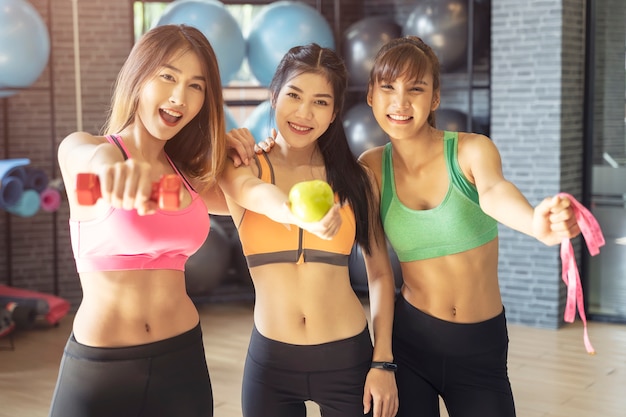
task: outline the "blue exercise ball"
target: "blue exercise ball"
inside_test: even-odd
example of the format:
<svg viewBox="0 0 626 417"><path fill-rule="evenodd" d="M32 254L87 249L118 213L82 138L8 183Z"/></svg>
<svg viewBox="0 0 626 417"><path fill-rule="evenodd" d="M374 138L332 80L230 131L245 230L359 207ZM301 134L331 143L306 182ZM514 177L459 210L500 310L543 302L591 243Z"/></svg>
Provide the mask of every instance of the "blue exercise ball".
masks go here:
<svg viewBox="0 0 626 417"><path fill-rule="evenodd" d="M225 124L225 128L227 133L231 130L239 127L237 122L230 108L225 105L224 104Z"/></svg>
<svg viewBox="0 0 626 417"><path fill-rule="evenodd" d="M14 95L21 89L27 88L37 80L47 65L50 52L50 40L48 30L44 22L34 7L28 2L24 0L0 0L0 98Z"/></svg>
<svg viewBox="0 0 626 417"><path fill-rule="evenodd" d="M168 5L156 22L155 26L170 24L185 24L195 27L201 31L209 41L215 52L219 67L222 85L227 85L240 68L245 57L246 47L244 38L239 24L222 3L216 0L176 0Z"/></svg>
<svg viewBox="0 0 626 417"><path fill-rule="evenodd" d="M315 42L323 47L334 49L335 45L332 29L326 19L314 8L304 3L289 1L278 1L267 5L255 16L251 23L251 27L246 39L247 45L247 56L251 71L262 86L268 86L282 57L292 47Z"/></svg>
<svg viewBox="0 0 626 417"><path fill-rule="evenodd" d="M271 129L276 127L274 119L273 121L271 104L270 100L266 100L255 107L245 120L242 126L249 129L253 136L256 143L258 143L271 135Z"/></svg>
<svg viewBox="0 0 626 417"><path fill-rule="evenodd" d="M364 151L374 147L386 144L389 140L387 135L378 124L372 112L372 109L365 103L359 103L350 108L345 114L343 118L343 123L350 149L354 156L358 158Z"/></svg>
<svg viewBox="0 0 626 417"><path fill-rule="evenodd" d="M381 47L392 39L400 37L402 33L402 27L392 19L380 16L365 18L349 26L343 35L343 56L349 75L349 84L359 86L366 86L369 80L369 76L374 60L375 56Z"/></svg>

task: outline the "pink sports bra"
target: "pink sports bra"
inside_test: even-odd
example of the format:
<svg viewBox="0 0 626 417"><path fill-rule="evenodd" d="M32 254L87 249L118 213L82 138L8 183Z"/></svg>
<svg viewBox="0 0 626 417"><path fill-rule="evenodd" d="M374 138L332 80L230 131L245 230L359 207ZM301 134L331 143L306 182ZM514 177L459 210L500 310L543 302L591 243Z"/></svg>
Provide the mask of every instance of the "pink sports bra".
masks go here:
<svg viewBox="0 0 626 417"><path fill-rule="evenodd" d="M183 271L187 259L200 248L207 238L210 227L210 220L207 207L170 159L170 164L181 177L192 198L191 204L182 210L174 211L157 210L156 214L139 216L135 210L124 210L111 207L104 215L90 221L69 221L71 242L78 272L150 269L171 269ZM107 136L108 141L116 144L127 159L129 155L119 136Z"/></svg>

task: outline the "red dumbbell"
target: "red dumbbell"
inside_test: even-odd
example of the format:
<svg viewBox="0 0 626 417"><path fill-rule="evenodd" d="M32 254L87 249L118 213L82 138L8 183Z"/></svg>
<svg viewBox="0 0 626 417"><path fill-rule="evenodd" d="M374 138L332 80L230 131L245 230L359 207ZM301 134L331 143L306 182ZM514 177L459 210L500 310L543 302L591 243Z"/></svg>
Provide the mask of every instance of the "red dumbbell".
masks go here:
<svg viewBox="0 0 626 417"><path fill-rule="evenodd" d="M168 174L161 177L160 181L152 183L152 190L150 199L158 203L160 208L166 210L174 210L178 209L180 202L180 196L181 180L179 176L175 174ZM78 173L76 181L76 192L78 203L82 205L94 205L97 200L102 197L101 192L99 179L97 175L92 173Z"/></svg>

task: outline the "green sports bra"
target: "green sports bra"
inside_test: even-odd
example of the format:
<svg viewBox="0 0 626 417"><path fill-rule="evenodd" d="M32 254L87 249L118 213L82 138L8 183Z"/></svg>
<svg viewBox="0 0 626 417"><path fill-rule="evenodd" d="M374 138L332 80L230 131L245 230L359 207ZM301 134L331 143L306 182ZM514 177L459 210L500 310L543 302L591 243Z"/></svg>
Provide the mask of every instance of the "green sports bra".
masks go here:
<svg viewBox="0 0 626 417"><path fill-rule="evenodd" d="M426 210L413 210L402 204L398 198L395 186L392 156L392 144L388 142L383 150L381 200L381 216L386 236L401 262L407 262L445 256L469 250L482 245L496 238L498 234L497 222L483 212L479 205L479 199L476 187L465 178L458 164L457 155L458 133L445 131L444 136L444 154L450 185L442 202L436 207Z"/></svg>

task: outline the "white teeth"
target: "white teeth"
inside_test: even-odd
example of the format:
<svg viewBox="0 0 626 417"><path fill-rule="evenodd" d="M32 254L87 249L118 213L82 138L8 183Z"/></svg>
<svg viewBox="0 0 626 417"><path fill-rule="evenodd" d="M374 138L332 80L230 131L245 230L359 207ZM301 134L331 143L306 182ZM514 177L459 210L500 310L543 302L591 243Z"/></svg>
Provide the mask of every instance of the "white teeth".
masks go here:
<svg viewBox="0 0 626 417"><path fill-rule="evenodd" d="M401 121L405 121L410 119L410 116L405 116L399 115L389 114L389 117L394 120Z"/></svg>
<svg viewBox="0 0 626 417"><path fill-rule="evenodd" d="M164 107L163 111L169 115L175 117L182 117L182 113L171 110L169 109L165 109Z"/></svg>
<svg viewBox="0 0 626 417"><path fill-rule="evenodd" d="M300 126L293 124L290 123L290 126L296 130L301 131L307 131L311 129L309 128Z"/></svg>

